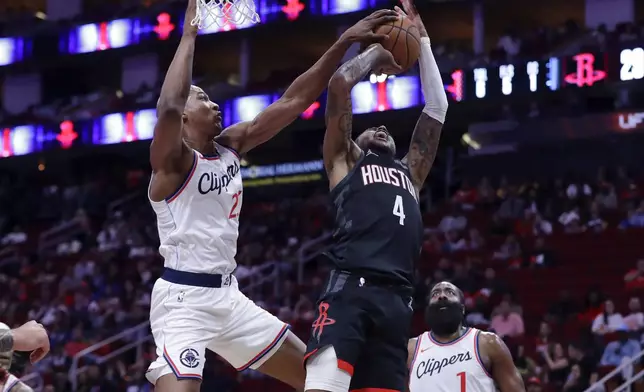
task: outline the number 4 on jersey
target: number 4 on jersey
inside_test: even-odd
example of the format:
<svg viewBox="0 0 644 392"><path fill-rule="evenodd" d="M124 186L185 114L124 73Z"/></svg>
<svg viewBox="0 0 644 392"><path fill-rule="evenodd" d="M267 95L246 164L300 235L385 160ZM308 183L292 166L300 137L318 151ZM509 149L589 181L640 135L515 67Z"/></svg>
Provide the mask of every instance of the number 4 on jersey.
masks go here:
<svg viewBox="0 0 644 392"><path fill-rule="evenodd" d="M399 219L399 223L401 226L404 225L405 216L404 211L403 204L403 200L401 196L397 195L394 203L393 210L393 215L397 216Z"/></svg>

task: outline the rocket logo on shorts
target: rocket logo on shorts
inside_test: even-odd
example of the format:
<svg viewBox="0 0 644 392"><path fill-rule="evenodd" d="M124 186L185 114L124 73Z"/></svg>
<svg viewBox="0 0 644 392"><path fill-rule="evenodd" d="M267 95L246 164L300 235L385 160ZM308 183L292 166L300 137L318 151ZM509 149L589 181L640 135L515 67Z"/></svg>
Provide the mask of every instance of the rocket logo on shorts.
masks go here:
<svg viewBox="0 0 644 392"><path fill-rule="evenodd" d="M189 348L183 351L180 355L180 362L185 366L189 368L195 368L200 365L198 364L200 363L198 354L196 350Z"/></svg>

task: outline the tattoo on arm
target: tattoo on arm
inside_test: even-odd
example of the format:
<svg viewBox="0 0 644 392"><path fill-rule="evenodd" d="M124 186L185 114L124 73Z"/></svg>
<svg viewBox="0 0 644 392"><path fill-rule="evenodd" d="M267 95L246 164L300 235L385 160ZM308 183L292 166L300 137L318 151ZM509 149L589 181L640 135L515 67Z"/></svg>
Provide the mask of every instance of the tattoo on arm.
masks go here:
<svg viewBox="0 0 644 392"><path fill-rule="evenodd" d="M343 134L346 139L350 139L352 130L352 102L350 92L345 96L343 97L341 93L331 88L328 93L326 110L325 115L326 127L335 128Z"/></svg>
<svg viewBox="0 0 644 392"><path fill-rule="evenodd" d="M0 332L0 352L6 352L11 351L13 350L14 342L12 333L10 329L1 329Z"/></svg>
<svg viewBox="0 0 644 392"><path fill-rule="evenodd" d="M438 149L443 124L422 112L413 133L409 151L406 158L416 186L419 187L423 184L434 162Z"/></svg>

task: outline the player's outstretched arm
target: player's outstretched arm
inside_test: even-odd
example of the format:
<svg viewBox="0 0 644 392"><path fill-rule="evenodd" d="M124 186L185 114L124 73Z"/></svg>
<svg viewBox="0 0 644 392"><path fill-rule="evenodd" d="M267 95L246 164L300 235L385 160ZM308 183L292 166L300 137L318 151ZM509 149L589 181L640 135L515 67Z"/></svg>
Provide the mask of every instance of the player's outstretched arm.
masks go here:
<svg viewBox="0 0 644 392"><path fill-rule="evenodd" d="M431 49L430 41L426 30L411 0L401 0L407 14L398 7L395 9L400 13L406 16L418 27L421 37L419 62L421 83L423 93L426 103L413 132L409 150L403 161L408 164L415 188L419 192L434 162L437 152L441 133L448 107L448 103L439 69Z"/></svg>
<svg viewBox="0 0 644 392"><path fill-rule="evenodd" d="M378 10L349 28L327 52L308 70L297 78L288 88L279 100L270 105L251 122L245 122L233 125L222 132L217 141L242 153L246 152L270 139L291 123L312 104L322 93L350 45L356 42L366 43L379 42L387 38L388 36L372 33L377 26L396 20L399 16L392 10Z"/></svg>
<svg viewBox="0 0 644 392"><path fill-rule="evenodd" d="M178 166L182 156L191 152L183 142L181 133L183 112L189 95L192 81L192 72L195 44L198 28L191 25L191 21L196 13L196 0L189 0L185 18L183 35L177 50L166 75L157 105L157 122L155 126L153 138L150 149L150 161L153 171L170 171Z"/></svg>
<svg viewBox="0 0 644 392"><path fill-rule="evenodd" d="M391 53L378 44L373 44L360 54L342 65L332 76L328 86L327 103L325 116L326 128L323 145L323 159L330 182L331 189L344 178L360 155L360 150L351 138L352 130L352 107L351 90L359 82L374 68L398 68Z"/></svg>
<svg viewBox="0 0 644 392"><path fill-rule="evenodd" d="M484 332L480 332L479 347L481 351L488 359L491 365L491 371L494 381L498 387L500 392L525 392L525 387L521 375L515 366L510 352L502 339L495 334Z"/></svg>

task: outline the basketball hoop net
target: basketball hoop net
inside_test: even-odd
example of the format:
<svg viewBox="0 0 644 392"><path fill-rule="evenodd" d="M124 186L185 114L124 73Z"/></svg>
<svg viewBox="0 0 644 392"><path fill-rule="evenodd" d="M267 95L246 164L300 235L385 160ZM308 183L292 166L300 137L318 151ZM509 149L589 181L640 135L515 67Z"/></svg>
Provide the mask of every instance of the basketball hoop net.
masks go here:
<svg viewBox="0 0 644 392"><path fill-rule="evenodd" d="M249 21L253 23L259 23L260 19L255 6L254 0L197 0L197 12L194 18L191 22L191 25L196 26L200 29L206 29L216 23L221 28L231 23L237 25Z"/></svg>

